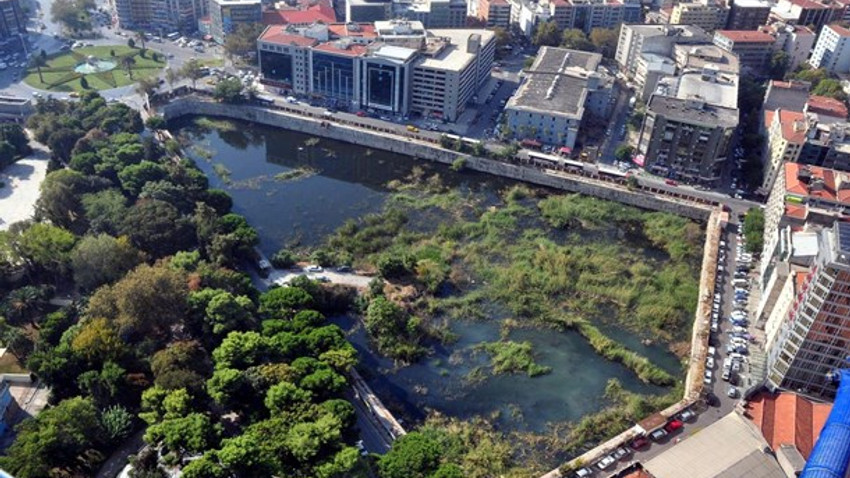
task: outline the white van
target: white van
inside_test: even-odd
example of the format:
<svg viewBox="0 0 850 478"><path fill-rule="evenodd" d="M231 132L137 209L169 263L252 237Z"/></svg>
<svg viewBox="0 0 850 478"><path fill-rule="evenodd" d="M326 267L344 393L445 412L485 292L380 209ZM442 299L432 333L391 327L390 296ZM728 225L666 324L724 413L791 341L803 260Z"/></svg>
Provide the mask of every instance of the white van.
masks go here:
<svg viewBox="0 0 850 478"><path fill-rule="evenodd" d="M749 281L747 279L739 278L738 279L734 279L732 283L736 287L744 287L749 285Z"/></svg>

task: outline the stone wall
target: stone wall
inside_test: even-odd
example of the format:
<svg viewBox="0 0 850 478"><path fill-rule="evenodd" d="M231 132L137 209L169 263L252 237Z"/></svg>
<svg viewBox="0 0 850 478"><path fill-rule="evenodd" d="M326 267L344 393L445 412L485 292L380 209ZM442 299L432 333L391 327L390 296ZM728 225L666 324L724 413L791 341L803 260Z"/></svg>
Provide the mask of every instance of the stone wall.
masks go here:
<svg viewBox="0 0 850 478"><path fill-rule="evenodd" d="M191 97L177 98L159 109L167 120L194 115L223 117L254 122L321 137L333 139L401 154L417 159L422 159L450 165L461 158L465 163L464 168L557 189L584 194L652 210L664 211L702 221L706 221L715 205L680 197L671 197L670 193L650 189L633 191L617 181L589 174L581 175L561 171L547 170L483 158L444 149L437 145L412 138L374 131L335 122L329 122L324 118L312 118L255 106L218 103Z"/></svg>

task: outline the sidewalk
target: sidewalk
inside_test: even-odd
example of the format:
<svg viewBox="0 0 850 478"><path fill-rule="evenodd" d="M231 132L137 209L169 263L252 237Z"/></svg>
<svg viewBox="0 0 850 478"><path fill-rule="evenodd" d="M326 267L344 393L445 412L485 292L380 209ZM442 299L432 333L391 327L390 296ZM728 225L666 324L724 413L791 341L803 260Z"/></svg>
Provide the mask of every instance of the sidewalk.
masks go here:
<svg viewBox="0 0 850 478"><path fill-rule="evenodd" d="M0 189L0 230L7 230L10 224L32 218L35 210L35 205L40 193L40 185L46 176L50 153L46 147L34 141L30 141L34 152L26 158L22 159L0 171L0 181L3 185Z"/></svg>

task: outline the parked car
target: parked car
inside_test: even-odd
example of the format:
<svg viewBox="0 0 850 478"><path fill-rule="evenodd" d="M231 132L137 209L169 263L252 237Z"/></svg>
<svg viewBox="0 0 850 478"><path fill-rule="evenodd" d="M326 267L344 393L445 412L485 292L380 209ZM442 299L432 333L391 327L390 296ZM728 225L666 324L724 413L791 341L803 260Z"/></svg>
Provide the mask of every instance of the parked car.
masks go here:
<svg viewBox="0 0 850 478"><path fill-rule="evenodd" d="M308 265L305 269L306 272L322 272L323 270L324 269L320 266L316 265Z"/></svg>
<svg viewBox="0 0 850 478"><path fill-rule="evenodd" d="M650 444L650 441L645 437L641 436L636 438L630 442L629 447L635 450L639 450L644 448Z"/></svg>
<svg viewBox="0 0 850 478"><path fill-rule="evenodd" d="M683 421L688 421L696 417L695 413L689 409L684 409L679 415L679 420Z"/></svg>
<svg viewBox="0 0 850 478"><path fill-rule="evenodd" d="M711 371L710 370L706 370L704 374L704 383L707 384L711 384L712 379L713 375Z"/></svg>
<svg viewBox="0 0 850 478"><path fill-rule="evenodd" d="M738 390L736 387L732 386L727 390L727 396L731 398L737 398L739 394Z"/></svg>
<svg viewBox="0 0 850 478"><path fill-rule="evenodd" d="M585 478L590 476L593 474L593 470L589 468L585 467L583 467L576 471L575 476L579 478Z"/></svg>
<svg viewBox="0 0 850 478"><path fill-rule="evenodd" d="M597 467L601 470L605 470L606 469L616 462L616 460L613 456L609 455L608 455L604 457L597 463Z"/></svg>
<svg viewBox="0 0 850 478"><path fill-rule="evenodd" d="M654 441L658 441L662 439L668 435L668 433L665 429L661 428L652 432L649 437Z"/></svg>
<svg viewBox="0 0 850 478"><path fill-rule="evenodd" d="M670 186L678 186L678 182L672 179L666 179L664 183Z"/></svg>
<svg viewBox="0 0 850 478"><path fill-rule="evenodd" d="M631 452L628 448L622 447L618 447L615 451L612 456L614 456L617 460L621 460L631 454Z"/></svg>
<svg viewBox="0 0 850 478"><path fill-rule="evenodd" d="M675 419L671 421L663 428L669 433L671 433L683 427L683 422L679 420Z"/></svg>
<svg viewBox="0 0 850 478"><path fill-rule="evenodd" d="M712 356L708 356L706 360L706 368L709 369L713 369L715 365L715 361L713 357Z"/></svg>

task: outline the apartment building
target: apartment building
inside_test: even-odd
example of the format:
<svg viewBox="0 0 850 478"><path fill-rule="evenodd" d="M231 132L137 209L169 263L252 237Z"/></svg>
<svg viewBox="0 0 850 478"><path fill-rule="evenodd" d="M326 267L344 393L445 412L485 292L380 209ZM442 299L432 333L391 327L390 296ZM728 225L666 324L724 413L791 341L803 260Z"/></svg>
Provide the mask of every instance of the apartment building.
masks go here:
<svg viewBox="0 0 850 478"><path fill-rule="evenodd" d="M773 36L763 31L747 31L717 30L714 36L714 44L727 51L737 55L743 68L747 68L753 71L760 71L768 66L773 53L776 40Z"/></svg>
<svg viewBox="0 0 850 478"><path fill-rule="evenodd" d="M809 26L817 33L827 24L839 21L844 18L846 10L846 6L839 2L821 2L813 0L779 0L771 9L770 16L772 20L794 25Z"/></svg>
<svg viewBox="0 0 850 478"><path fill-rule="evenodd" d="M0 3L0 39L4 39L22 34L26 34L26 18L22 11L18 0L2 0Z"/></svg>
<svg viewBox="0 0 850 478"><path fill-rule="evenodd" d="M696 97L684 98L654 94L650 99L639 137L638 150L645 158L644 168L660 176L680 179L694 183L713 185L719 181L721 168L726 159L730 140L738 123L738 109L710 104Z"/></svg>
<svg viewBox="0 0 850 478"><path fill-rule="evenodd" d="M526 71L525 81L507 103L504 114L512 137L521 140L533 140L545 144L571 148L575 146L583 120L588 115L604 118L608 116L613 79L598 70L602 59L601 54L551 47L542 47L530 69Z"/></svg>
<svg viewBox="0 0 850 478"><path fill-rule="evenodd" d="M806 142L808 125L805 113L791 110L778 109L772 112L767 112L770 121L768 131L767 156L764 167L764 182L762 186L765 190L770 190L776 177L782 170L785 163L798 161L801 152Z"/></svg>
<svg viewBox="0 0 850 478"><path fill-rule="evenodd" d="M390 19L392 15L392 0L345 0L346 21L350 23L367 23Z"/></svg>
<svg viewBox="0 0 850 478"><path fill-rule="evenodd" d="M491 28L498 27L508 29L511 22L511 4L506 0L478 0L477 13L479 19L486 23L486 26Z"/></svg>
<svg viewBox="0 0 850 478"><path fill-rule="evenodd" d="M495 53L495 42L493 32L485 30L430 30L429 33L443 40L442 44L436 44L422 50L421 55L414 65L411 86L411 110L424 116L456 121L465 110L467 105L489 77Z"/></svg>
<svg viewBox="0 0 850 478"><path fill-rule="evenodd" d="M831 24L823 27L813 51L811 55L810 64L815 68L823 68L832 73L846 73L850 72L850 30L838 24Z"/></svg>
<svg viewBox="0 0 850 478"><path fill-rule="evenodd" d="M197 30L198 21L208 14L209 0L115 0L113 4L113 13L121 28L135 30L150 30L168 33L173 31L190 32Z"/></svg>
<svg viewBox="0 0 850 478"><path fill-rule="evenodd" d="M466 27L467 5L465 0L393 0L392 5L392 18L403 18L408 20L421 22L425 28L461 28Z"/></svg>
<svg viewBox="0 0 850 478"><path fill-rule="evenodd" d="M731 30L756 30L767 23L771 8L771 3L766 0L732 0L727 23L724 29Z"/></svg>
<svg viewBox="0 0 850 478"><path fill-rule="evenodd" d="M383 21L373 24L350 24L316 25L300 28L281 25L268 26L258 40L258 53L260 61L261 83L283 94L299 94L323 98L327 103L348 109L368 109L395 114L418 113L455 122L489 76L495 52L494 32L476 29L425 30L420 22Z"/></svg>
<svg viewBox="0 0 850 478"><path fill-rule="evenodd" d="M711 38L702 28L684 25L673 26L663 25L633 25L623 24L620 31L615 59L621 70L627 77L634 78L638 64L638 58L645 54L652 54L667 57L672 57L674 45L706 44L711 42Z"/></svg>
<svg viewBox="0 0 850 478"><path fill-rule="evenodd" d="M232 33L238 24L260 23L262 20L262 9L260 0L209 0L209 11L211 23L211 35L216 42L220 44L224 43L226 35Z"/></svg>
<svg viewBox="0 0 850 478"><path fill-rule="evenodd" d="M846 358L850 350L848 343L850 336L850 223L836 222L832 227L821 231L818 237L818 253L809 271L800 282L795 291L797 295L787 315L779 326L774 343L768 353L767 386L772 389L784 389L819 398L828 398L834 396L835 386L832 381L826 379L827 374L838 368L846 368ZM836 185L835 193L843 198L848 192L843 181Z"/></svg>
<svg viewBox="0 0 850 478"><path fill-rule="evenodd" d="M689 25L696 26L704 30L709 32L724 28L727 22L729 14L729 9L724 1L720 0L700 0L691 2L679 2L674 5L670 14L670 19L668 23L678 25Z"/></svg>
<svg viewBox="0 0 850 478"><path fill-rule="evenodd" d="M788 71L794 71L807 60L814 47L817 36L812 30L805 26L797 25L790 25L779 22L775 22L769 25L761 27L760 30L765 32L774 37L775 41L774 51L784 51L788 59Z"/></svg>

